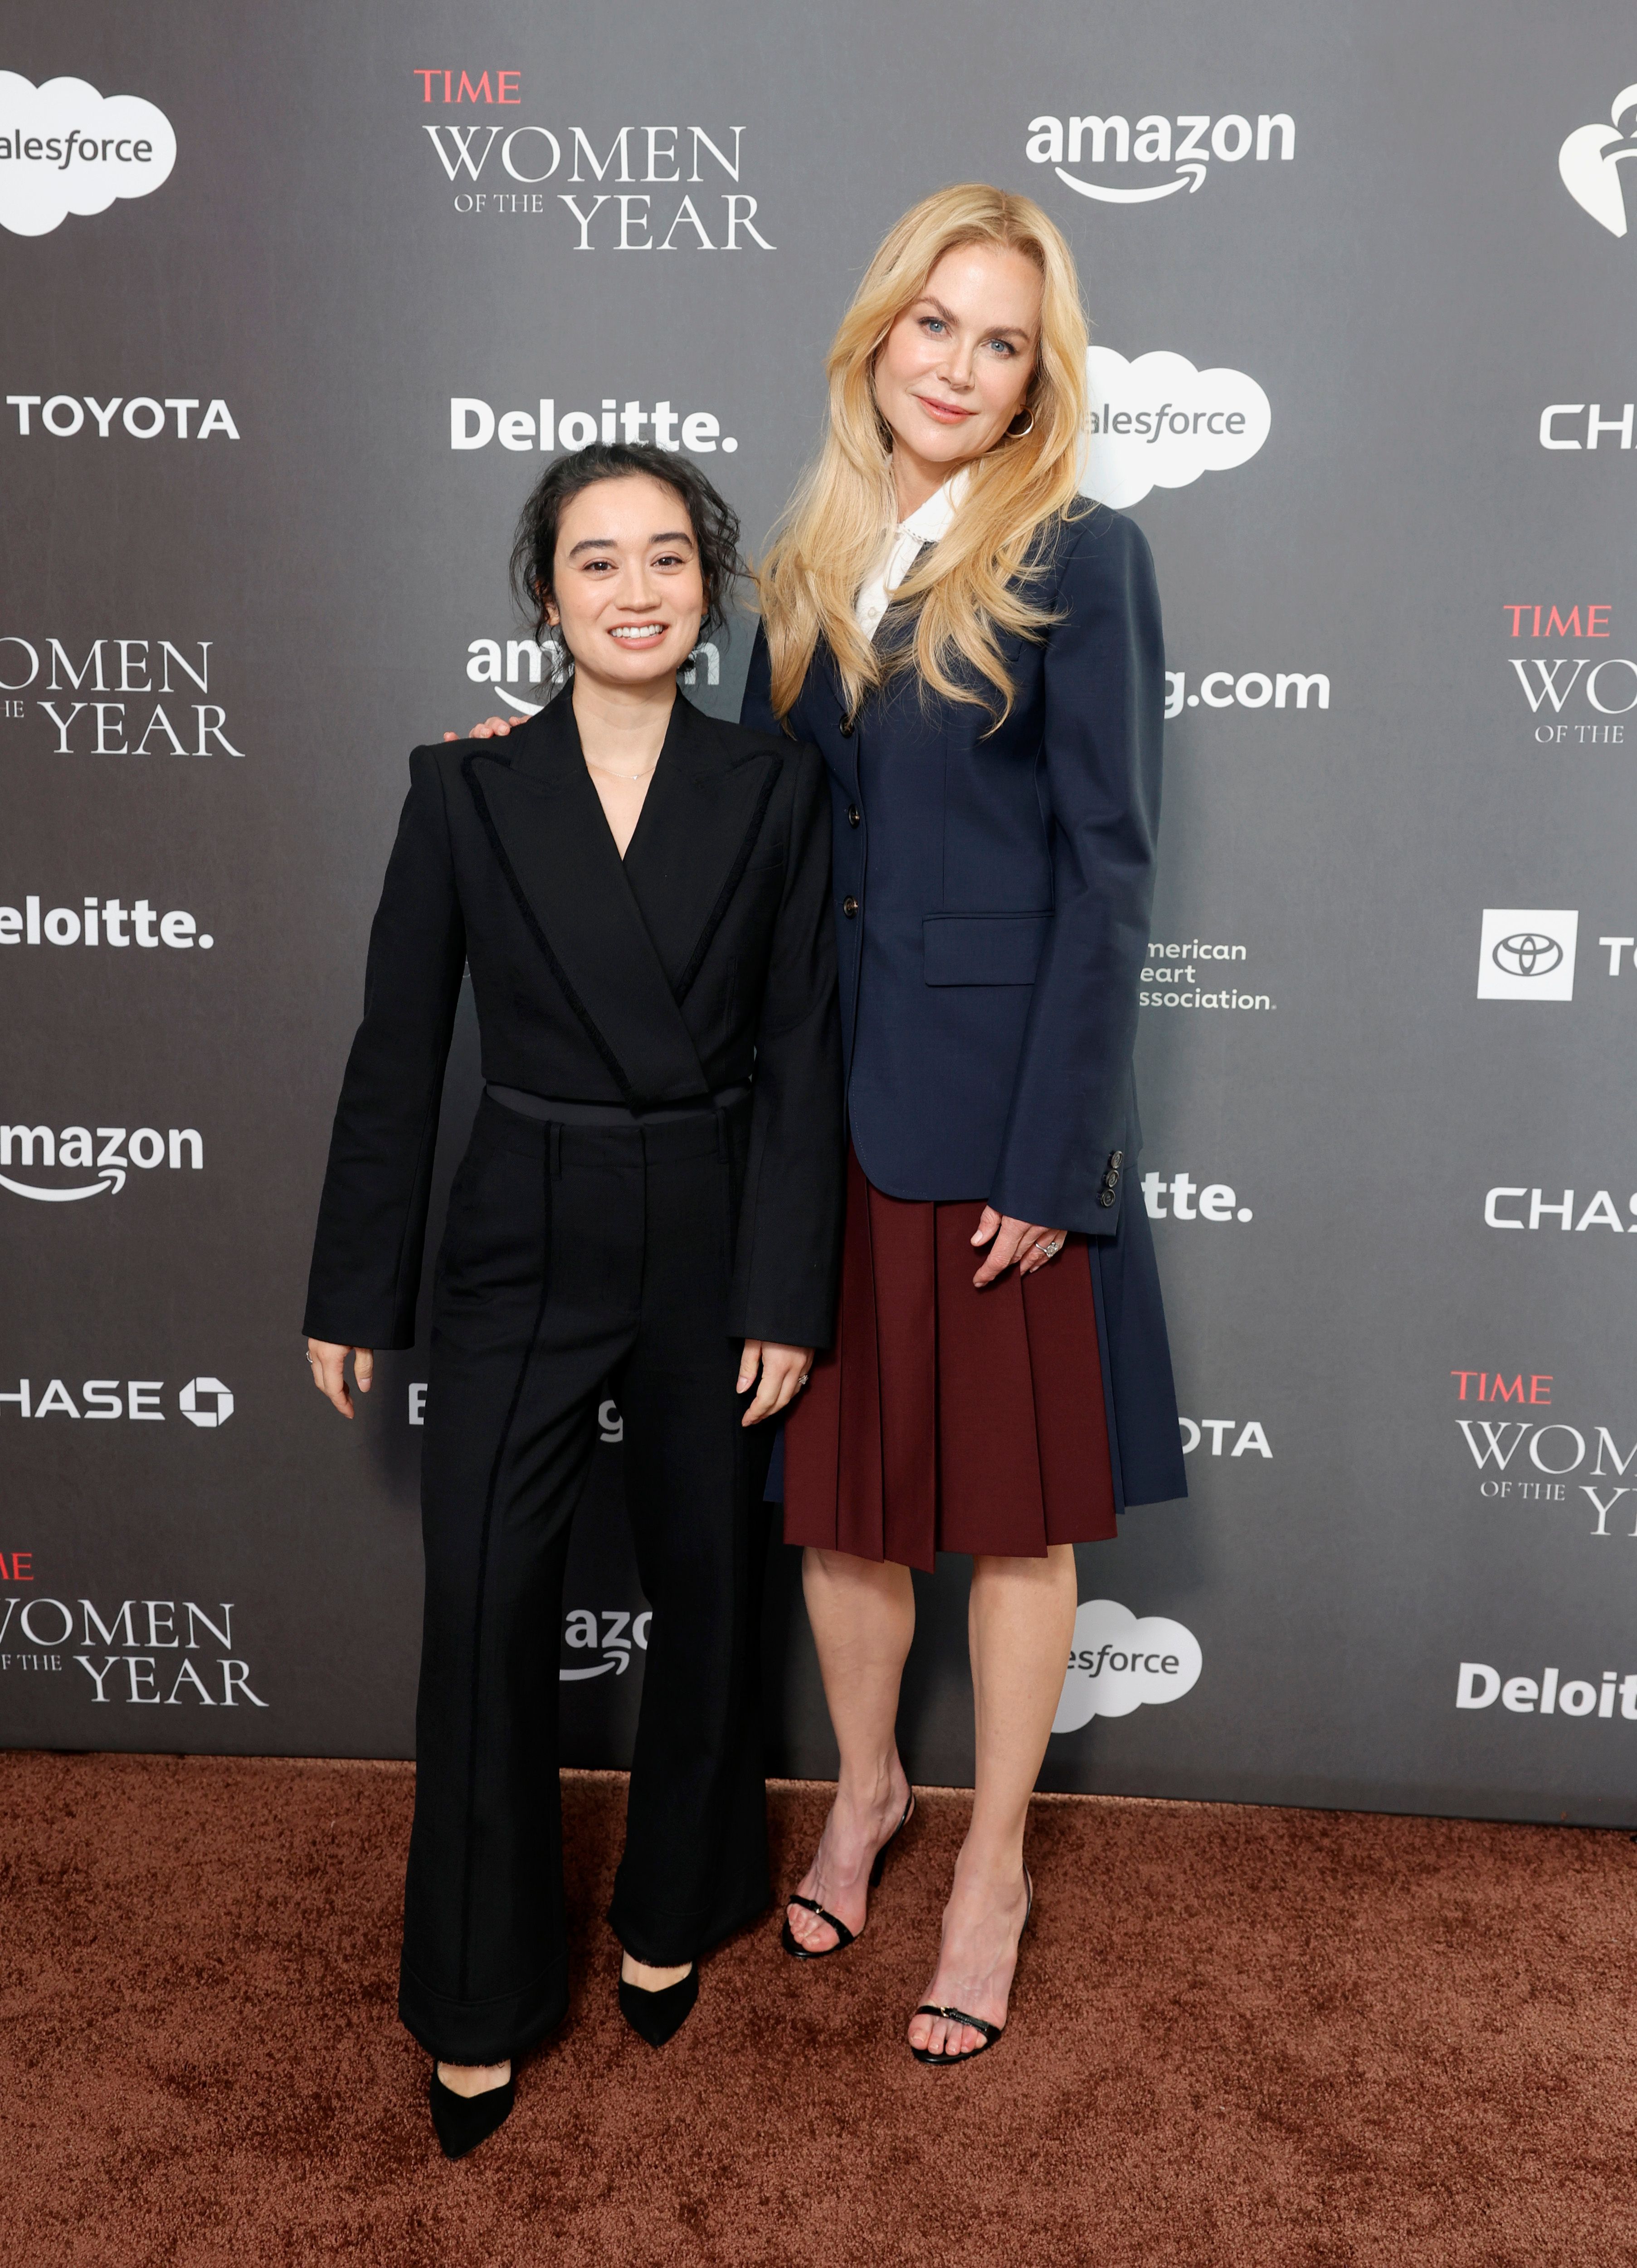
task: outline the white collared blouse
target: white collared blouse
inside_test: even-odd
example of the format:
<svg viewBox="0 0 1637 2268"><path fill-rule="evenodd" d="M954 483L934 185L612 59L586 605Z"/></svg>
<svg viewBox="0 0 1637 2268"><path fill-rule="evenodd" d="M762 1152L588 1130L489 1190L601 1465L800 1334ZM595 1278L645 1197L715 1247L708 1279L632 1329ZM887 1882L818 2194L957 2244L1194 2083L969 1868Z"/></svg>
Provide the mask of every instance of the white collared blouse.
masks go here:
<svg viewBox="0 0 1637 2268"><path fill-rule="evenodd" d="M893 594L905 579L923 546L938 542L949 530L970 483L971 468L963 466L915 511L896 526L886 543L877 569L861 588L855 603L855 618L865 637L872 639Z"/></svg>

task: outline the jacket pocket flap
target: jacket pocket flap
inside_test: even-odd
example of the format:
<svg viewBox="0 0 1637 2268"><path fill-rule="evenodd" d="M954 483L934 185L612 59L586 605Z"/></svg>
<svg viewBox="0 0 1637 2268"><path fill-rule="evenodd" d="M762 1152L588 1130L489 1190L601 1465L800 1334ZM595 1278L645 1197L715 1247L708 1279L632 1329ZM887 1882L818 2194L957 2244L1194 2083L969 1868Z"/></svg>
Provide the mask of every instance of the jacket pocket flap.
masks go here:
<svg viewBox="0 0 1637 2268"><path fill-rule="evenodd" d="M923 923L924 981L931 985L1031 985L1034 981L1052 915L1047 911L1030 913L970 915L944 914L927 916Z"/></svg>

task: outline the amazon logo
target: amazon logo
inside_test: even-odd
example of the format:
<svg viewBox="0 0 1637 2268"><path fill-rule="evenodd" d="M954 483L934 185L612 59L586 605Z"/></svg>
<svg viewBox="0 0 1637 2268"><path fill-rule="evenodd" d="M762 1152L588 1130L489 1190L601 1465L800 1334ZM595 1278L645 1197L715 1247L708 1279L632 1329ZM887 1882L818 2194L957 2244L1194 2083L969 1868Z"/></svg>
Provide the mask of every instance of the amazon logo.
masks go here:
<svg viewBox="0 0 1637 2268"><path fill-rule="evenodd" d="M1143 114L1133 123L1123 115L1037 116L1029 122L1024 153L1033 165L1051 165L1058 179L1076 194L1104 204L1127 205L1154 202L1186 190L1192 195L1203 188L1212 160L1230 166L1252 156L1256 163L1271 161L1276 141L1280 161L1294 160L1296 129L1290 114L1259 114L1254 124L1241 114L1177 115ZM1149 170L1112 179L1086 179L1089 169L1134 166Z"/></svg>
<svg viewBox="0 0 1637 2268"><path fill-rule="evenodd" d="M202 1169L202 1138L197 1130L70 1125L57 1131L46 1125L0 1124L0 1187L17 1197L50 1204L70 1203L121 1191L131 1171Z"/></svg>
<svg viewBox="0 0 1637 2268"><path fill-rule="evenodd" d="M604 1609L600 1615L590 1609L576 1609L567 1614L564 1641L566 1649L585 1653L600 1653L600 1660L560 1668L560 1682L584 1682L610 1673L623 1675L630 1666L634 1650L646 1651L652 1611L645 1609L634 1617L628 1612Z"/></svg>
<svg viewBox="0 0 1637 2268"><path fill-rule="evenodd" d="M473 684L494 686L496 697L520 718L535 714L562 689L572 674L572 666L561 645L551 637L538 641L525 637L500 640L480 637L468 644L466 675ZM696 685L702 666L705 684L714 687L720 683L721 657L716 644L708 642L694 648L678 678L684 688Z"/></svg>

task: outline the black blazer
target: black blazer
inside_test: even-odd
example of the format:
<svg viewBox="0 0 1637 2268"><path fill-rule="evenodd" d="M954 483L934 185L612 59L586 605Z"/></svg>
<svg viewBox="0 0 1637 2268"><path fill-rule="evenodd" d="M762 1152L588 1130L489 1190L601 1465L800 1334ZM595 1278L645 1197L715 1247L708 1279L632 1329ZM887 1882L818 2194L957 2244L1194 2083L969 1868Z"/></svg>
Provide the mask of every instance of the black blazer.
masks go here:
<svg viewBox="0 0 1637 2268"><path fill-rule="evenodd" d="M622 863L584 763L570 699L563 694L505 740L420 747L410 755L410 786L371 936L363 1016L346 1068L324 1182L304 1330L328 1342L390 1349L411 1346L444 1073L464 966L472 972L485 1080L559 1100L668 1108L753 1079L750 1139L738 1222L730 1329L793 1345L829 1344L839 1264L844 1151L833 925L829 906L830 820L823 762L814 748L704 716L679 696L636 829Z"/></svg>

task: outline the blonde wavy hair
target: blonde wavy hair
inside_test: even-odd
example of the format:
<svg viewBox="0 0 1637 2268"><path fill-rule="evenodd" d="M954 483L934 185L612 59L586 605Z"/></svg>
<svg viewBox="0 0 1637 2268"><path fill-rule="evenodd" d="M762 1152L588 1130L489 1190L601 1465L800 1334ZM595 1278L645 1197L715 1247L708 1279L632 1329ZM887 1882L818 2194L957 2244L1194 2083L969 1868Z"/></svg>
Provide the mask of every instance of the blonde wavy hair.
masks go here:
<svg viewBox="0 0 1637 2268"><path fill-rule="evenodd" d="M1015 693L998 640L1002 632L1039 639L1053 618L1031 602L1020 578L1037 529L1075 503L1085 409L1087 328L1072 254L1059 230L1034 201L984 184L964 184L938 191L906 213L879 247L837 332L827 358L829 433L782 517L755 575L771 659L771 705L781 718L792 708L821 637L836 661L850 714L888 674L913 664L923 684L947 696L993 706L1002 721ZM897 519L890 431L877 407L872 375L877 356L896 319L923 293L936 263L949 251L976 243L1020 251L1035 263L1044 281L1037 365L1023 402L1033 423L1026 435L1005 438L972 463L970 485L952 528L901 584L894 598L917 608L914 638L882 655L857 626L853 606Z"/></svg>

